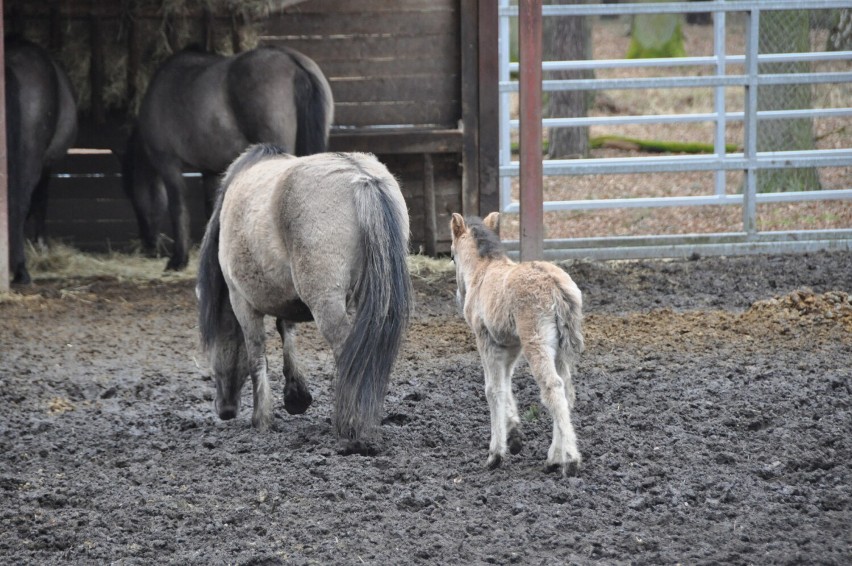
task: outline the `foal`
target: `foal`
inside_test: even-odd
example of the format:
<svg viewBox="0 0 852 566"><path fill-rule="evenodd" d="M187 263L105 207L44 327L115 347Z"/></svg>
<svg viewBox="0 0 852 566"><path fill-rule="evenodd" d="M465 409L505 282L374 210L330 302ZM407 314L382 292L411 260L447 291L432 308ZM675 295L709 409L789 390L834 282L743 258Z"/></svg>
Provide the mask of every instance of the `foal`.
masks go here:
<svg viewBox="0 0 852 566"><path fill-rule="evenodd" d="M518 411L511 387L511 377L518 358L523 353L540 388L542 401L553 417L553 437L547 459L547 469L573 475L577 473L581 459L570 417L575 398L571 375L578 357L584 348L582 329L582 294L570 277L561 269L547 262L526 262L518 264L508 258L497 234L500 214L494 212L482 220L453 213L450 225L452 236L452 255L455 263L458 288L457 297L467 322L473 331L484 368L485 390L491 417L491 436L487 466L492 469L500 465L507 452L516 454L521 450L522 440Z"/></svg>

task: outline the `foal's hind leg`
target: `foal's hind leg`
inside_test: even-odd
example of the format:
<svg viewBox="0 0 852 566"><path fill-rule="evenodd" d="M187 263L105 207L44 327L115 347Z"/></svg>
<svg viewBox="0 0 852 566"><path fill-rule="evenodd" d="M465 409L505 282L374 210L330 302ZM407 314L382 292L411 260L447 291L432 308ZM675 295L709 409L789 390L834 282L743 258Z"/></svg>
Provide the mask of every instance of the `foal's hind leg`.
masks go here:
<svg viewBox="0 0 852 566"><path fill-rule="evenodd" d="M230 297L234 312L242 328L245 340L249 369L252 380L254 403L252 421L253 426L259 430L264 431L270 427L273 418L272 411L272 397L267 372L267 365L265 353L265 333L262 314L256 311L238 294L231 292Z"/></svg>
<svg viewBox="0 0 852 566"><path fill-rule="evenodd" d="M569 403L565 383L556 370L555 359L555 353L550 346L538 343L530 343L525 352L531 370L541 390L542 401L549 411L553 419L553 439L548 452L547 463L549 469L561 469L564 474L575 475L579 469L581 457L577 447L576 436L570 418L570 408L573 404L573 400Z"/></svg>
<svg viewBox="0 0 852 566"><path fill-rule="evenodd" d="M477 336L477 344L483 364L485 379L485 392L489 407L491 423L491 436L489 448L489 455L486 465L491 469L498 467L509 450L516 455L520 450L522 440L520 434L520 421L511 386L511 379L513 370L520 353L520 347L504 347L495 342L484 332Z"/></svg>
<svg viewBox="0 0 852 566"><path fill-rule="evenodd" d="M285 378L284 399L284 406L286 411L291 414L303 414L312 403L312 397L302 372L295 357L295 325L278 318L276 322L276 327L282 340L283 350L283 373Z"/></svg>

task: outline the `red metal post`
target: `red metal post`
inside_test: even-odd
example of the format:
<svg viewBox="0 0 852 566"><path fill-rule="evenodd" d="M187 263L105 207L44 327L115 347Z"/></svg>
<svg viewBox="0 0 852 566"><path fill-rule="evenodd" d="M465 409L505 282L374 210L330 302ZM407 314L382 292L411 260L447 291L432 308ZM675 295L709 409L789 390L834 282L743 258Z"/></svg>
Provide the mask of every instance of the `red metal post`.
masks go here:
<svg viewBox="0 0 852 566"><path fill-rule="evenodd" d="M542 127L542 0L519 0L519 54L520 124L520 253L522 261L543 259L543 198Z"/></svg>
<svg viewBox="0 0 852 566"><path fill-rule="evenodd" d="M5 98L5 71L0 76L0 292L8 291L10 287L9 260L9 233L8 210L8 182L7 153ZM5 55L4 44L0 40L0 68L5 69ZM4 29L3 14L3 0L0 0L0 29Z"/></svg>

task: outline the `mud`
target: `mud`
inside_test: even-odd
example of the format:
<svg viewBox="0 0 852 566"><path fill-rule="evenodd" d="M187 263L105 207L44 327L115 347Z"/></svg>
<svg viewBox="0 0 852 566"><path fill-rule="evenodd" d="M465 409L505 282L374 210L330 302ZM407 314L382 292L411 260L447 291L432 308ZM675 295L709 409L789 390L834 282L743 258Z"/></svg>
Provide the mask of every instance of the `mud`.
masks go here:
<svg viewBox="0 0 852 566"><path fill-rule="evenodd" d="M415 275L418 306L385 405L382 452L374 457L337 455L330 419L333 360L311 324L300 327L300 357L309 374L315 403L305 415L289 416L282 409L279 353L269 324L270 363L277 397L276 431L260 435L250 428L248 388L237 420L220 423L212 411L213 385L197 346L192 284L133 284L101 279L43 282L0 304L0 561L7 564L227 564L593 564L849 564L852 496L852 390L852 254L821 254L616 263L575 262L566 266L586 296L586 349L576 375L577 405L573 418L585 462L577 478L543 472L551 425L526 366L519 367L514 386L524 418L525 447L495 471L485 470L489 429L480 366L470 334L453 303L454 279L452 273Z"/></svg>

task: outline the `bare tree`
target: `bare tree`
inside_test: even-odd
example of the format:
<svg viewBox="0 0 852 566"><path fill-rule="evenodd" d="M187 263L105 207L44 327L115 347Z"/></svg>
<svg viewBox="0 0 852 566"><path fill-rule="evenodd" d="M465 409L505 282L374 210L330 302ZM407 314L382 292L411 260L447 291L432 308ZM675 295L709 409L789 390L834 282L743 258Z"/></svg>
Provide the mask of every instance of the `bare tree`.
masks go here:
<svg viewBox="0 0 852 566"><path fill-rule="evenodd" d="M766 11L761 13L759 37L759 49L761 53L806 52L810 50L810 22L808 10L786 11ZM760 121L758 128L757 145L759 151L806 150L815 148L812 119L777 119ZM759 171L758 190L762 192L810 190L820 189L819 177L815 168L777 169ZM812 107L811 85L792 84L788 85L765 85L758 88L758 110L768 110L806 109ZM809 63L767 63L760 66L760 73L796 73L807 72Z"/></svg>
<svg viewBox="0 0 852 566"><path fill-rule="evenodd" d="M591 58L591 27L588 17L562 16L544 18L543 39L543 60L585 60ZM569 128L550 128L549 133L549 154L550 158L573 157L582 157L588 155L589 139L589 127L571 127ZM549 117L585 117L593 100L593 93L586 91L561 91L550 93L545 114ZM593 78L592 71L557 71L546 73L544 78L562 80ZM545 4L589 3L589 0L545 0Z"/></svg>

